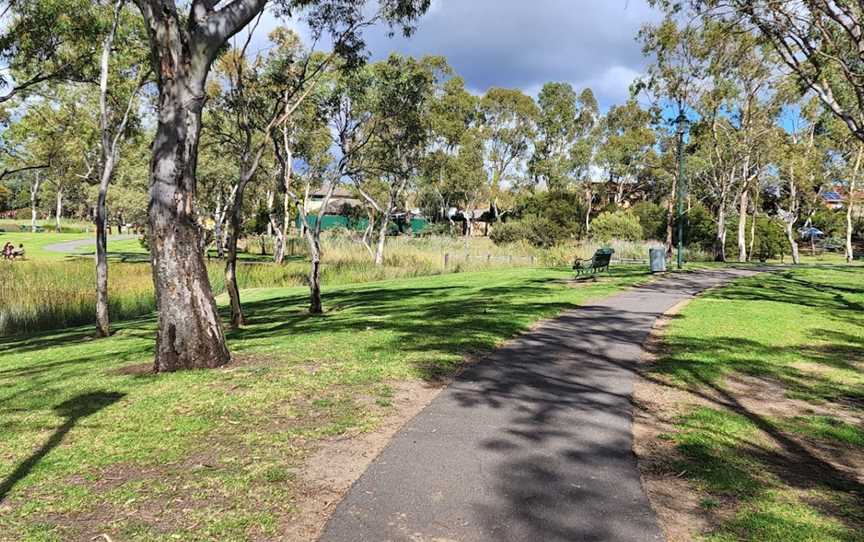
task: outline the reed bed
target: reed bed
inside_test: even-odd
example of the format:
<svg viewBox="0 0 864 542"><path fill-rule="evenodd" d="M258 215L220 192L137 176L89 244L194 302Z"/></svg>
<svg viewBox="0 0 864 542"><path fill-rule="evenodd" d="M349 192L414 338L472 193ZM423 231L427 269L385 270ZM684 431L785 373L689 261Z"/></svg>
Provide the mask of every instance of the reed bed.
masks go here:
<svg viewBox="0 0 864 542"><path fill-rule="evenodd" d="M442 237L388 239L384 266L375 266L369 253L357 240L341 235L328 235L323 240L322 281L324 285L355 283L525 265L558 266L571 264L574 256L589 257L597 247L592 243L564 246L541 250L525 245L496 246L484 237L467 240ZM95 310L94 269L92 259L48 261L0 262L0 335L27 333L93 323ZM112 320L117 321L144 315L155 309L155 301L149 264L111 262L109 273L109 305ZM238 282L241 289L308 285L308 267L302 242L295 242L294 253L283 266L265 262L245 261L238 267ZM646 258L649 243L612 242L619 258ZM208 261L208 274L215 294L222 294L225 290L222 261ZM258 254L261 248L252 241L247 248L250 254ZM445 253L450 255L449 265L445 265ZM264 247L272 254L272 247Z"/></svg>

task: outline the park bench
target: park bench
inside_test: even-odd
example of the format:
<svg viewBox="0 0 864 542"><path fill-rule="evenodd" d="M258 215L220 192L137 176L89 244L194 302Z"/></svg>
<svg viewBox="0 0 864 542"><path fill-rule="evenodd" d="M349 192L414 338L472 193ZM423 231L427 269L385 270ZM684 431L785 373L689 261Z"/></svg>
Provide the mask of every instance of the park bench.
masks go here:
<svg viewBox="0 0 864 542"><path fill-rule="evenodd" d="M601 248L596 251L592 258L588 259L575 259L573 268L576 272L577 277L583 274L595 274L604 270L609 272L611 259L614 250L610 248Z"/></svg>

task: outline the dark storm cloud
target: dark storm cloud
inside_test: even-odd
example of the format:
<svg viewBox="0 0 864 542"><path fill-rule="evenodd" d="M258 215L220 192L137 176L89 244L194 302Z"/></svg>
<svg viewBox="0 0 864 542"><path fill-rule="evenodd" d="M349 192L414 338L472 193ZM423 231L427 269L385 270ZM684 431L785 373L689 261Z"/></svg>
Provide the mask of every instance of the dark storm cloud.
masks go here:
<svg viewBox="0 0 864 542"><path fill-rule="evenodd" d="M427 54L444 55L473 91L482 92L493 86L521 88L533 95L547 81L566 81L581 89L590 85L604 107L626 99L629 84L645 64L635 37L641 24L658 19L658 15L641 0L433 0L432 8L418 23L417 32L410 38L388 38L386 29L380 28L367 31L366 40L373 59L385 58L391 51L418 56Z"/></svg>

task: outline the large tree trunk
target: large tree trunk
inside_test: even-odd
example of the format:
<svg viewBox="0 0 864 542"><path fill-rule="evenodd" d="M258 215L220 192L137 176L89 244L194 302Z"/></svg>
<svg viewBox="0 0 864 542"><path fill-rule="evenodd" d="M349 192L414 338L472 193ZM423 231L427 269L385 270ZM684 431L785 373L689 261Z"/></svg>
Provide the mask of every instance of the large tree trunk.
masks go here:
<svg viewBox="0 0 864 542"><path fill-rule="evenodd" d="M167 54L163 59L165 73L161 79L158 127L154 141L151 166L150 201L148 216L151 235L151 259L158 314L155 360L155 371L160 372L186 369L218 367L229 362L230 358L201 250L201 234L195 215L196 171L206 68L198 67L199 74L183 75L190 67L170 64L184 56L178 52L173 60Z"/></svg>
<svg viewBox="0 0 864 542"><path fill-rule="evenodd" d="M38 194L42 181L40 173L36 171L35 175L35 179L31 187L30 193L31 215L31 233L36 233L38 225L37 223L38 213L37 208L38 198Z"/></svg>
<svg viewBox="0 0 864 542"><path fill-rule="evenodd" d="M212 61L229 38L245 26L265 8L266 0L238 0L216 11L217 2L192 2L187 17L173 9L174 3L155 0L135 0L145 21L151 49L151 65L156 75L159 91L158 122L152 150L148 219L151 237L151 259L158 314L155 360L155 371L216 367L229 363L230 357L206 270L202 248L202 236L195 211L196 173L202 109L205 98L204 86Z"/></svg>
<svg viewBox="0 0 864 542"><path fill-rule="evenodd" d="M62 233L62 223L61 223L63 207L63 192L62 188L58 187L56 193L56 204L55 225L57 233Z"/></svg>
<svg viewBox="0 0 864 542"><path fill-rule="evenodd" d="M738 261L743 263L747 261L747 255L746 232L749 190L747 186L744 186L739 196L739 210L738 233L737 239L738 241Z"/></svg>
<svg viewBox="0 0 864 542"><path fill-rule="evenodd" d="M854 260L854 249L852 243L853 223L852 216L854 204L854 198L857 178L859 171L864 150L864 146L860 146L851 178L848 192L846 214L845 250L847 263L852 263Z"/></svg>

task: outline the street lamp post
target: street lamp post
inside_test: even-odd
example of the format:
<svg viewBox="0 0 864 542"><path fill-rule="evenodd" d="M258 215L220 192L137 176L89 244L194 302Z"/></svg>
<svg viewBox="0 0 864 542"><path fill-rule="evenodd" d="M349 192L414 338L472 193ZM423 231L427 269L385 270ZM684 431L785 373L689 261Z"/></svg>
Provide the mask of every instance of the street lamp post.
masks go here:
<svg viewBox="0 0 864 542"><path fill-rule="evenodd" d="M686 197L686 182L684 172L683 147L685 134L687 129L688 120L682 111L675 120L676 128L676 132L678 136L677 153L678 169L677 198L677 268L682 270L683 264L684 213L684 201Z"/></svg>

